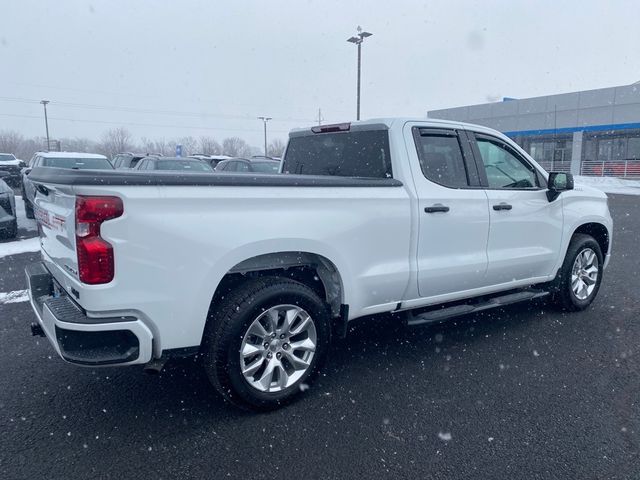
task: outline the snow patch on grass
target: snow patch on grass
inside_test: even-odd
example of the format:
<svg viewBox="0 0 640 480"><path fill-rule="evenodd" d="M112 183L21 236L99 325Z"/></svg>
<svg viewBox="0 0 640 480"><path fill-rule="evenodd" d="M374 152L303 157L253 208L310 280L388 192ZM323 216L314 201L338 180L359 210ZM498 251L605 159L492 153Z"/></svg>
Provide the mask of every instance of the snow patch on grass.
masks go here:
<svg viewBox="0 0 640 480"><path fill-rule="evenodd" d="M36 237L27 239L4 243L0 243L0 258L7 256L30 252L38 252L40 249L40 241L39 237Z"/></svg>
<svg viewBox="0 0 640 480"><path fill-rule="evenodd" d="M25 302L29 300L29 299L27 290L16 290L18 291L6 292L0 292L0 305L3 304Z"/></svg>

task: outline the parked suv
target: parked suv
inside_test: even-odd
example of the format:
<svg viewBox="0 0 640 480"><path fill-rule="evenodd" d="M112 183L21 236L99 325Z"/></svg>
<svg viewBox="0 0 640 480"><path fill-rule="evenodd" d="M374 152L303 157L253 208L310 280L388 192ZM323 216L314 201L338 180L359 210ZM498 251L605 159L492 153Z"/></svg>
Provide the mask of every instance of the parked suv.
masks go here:
<svg viewBox="0 0 640 480"><path fill-rule="evenodd" d="M0 153L0 170L9 173L2 178L6 184L13 188L20 186L21 176L21 170L25 164L22 160L17 159L13 154L7 153Z"/></svg>
<svg viewBox="0 0 640 480"><path fill-rule="evenodd" d="M137 165L135 169L137 171L179 171L195 173L210 173L214 171L206 161L200 160L194 158L153 156L149 156L141 160Z"/></svg>
<svg viewBox="0 0 640 480"><path fill-rule="evenodd" d="M113 167L105 156L97 154L69 152L37 152L30 161L28 167L23 171L22 182L22 196L25 206L25 213L27 218L34 218L33 202L35 195L35 188L33 184L29 179L29 175L32 169L38 167L53 167L77 170L89 169L94 170L113 170Z"/></svg>
<svg viewBox="0 0 640 480"><path fill-rule="evenodd" d="M278 173L280 168L280 161L264 157L247 159L243 158L233 158L219 162L216 166L215 171L220 172L247 173Z"/></svg>
<svg viewBox="0 0 640 480"><path fill-rule="evenodd" d="M124 153L120 153L113 157L111 163L115 169L130 169L135 168L139 161L146 157L151 155L156 156L160 156L162 155L148 153L144 154Z"/></svg>
<svg viewBox="0 0 640 480"><path fill-rule="evenodd" d="M4 180L9 177L8 173L0 170L0 238L15 238L17 234L17 217L14 193Z"/></svg>

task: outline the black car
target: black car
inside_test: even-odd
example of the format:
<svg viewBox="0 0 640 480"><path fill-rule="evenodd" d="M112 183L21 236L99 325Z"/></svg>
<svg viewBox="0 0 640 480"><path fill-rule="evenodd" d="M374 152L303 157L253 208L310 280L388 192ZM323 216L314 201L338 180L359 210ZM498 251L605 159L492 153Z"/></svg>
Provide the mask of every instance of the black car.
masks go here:
<svg viewBox="0 0 640 480"><path fill-rule="evenodd" d="M8 172L0 171L0 238L15 238L17 234L17 218L15 201L15 197L12 188L3 180L9 176Z"/></svg>
<svg viewBox="0 0 640 480"><path fill-rule="evenodd" d="M111 161L112 164L115 169L132 169L136 167L140 160L151 155L153 155L149 153L142 154L128 153L121 153L114 156ZM160 156L162 155L157 155L153 154L155 156Z"/></svg>
<svg viewBox="0 0 640 480"><path fill-rule="evenodd" d="M17 159L13 154L5 153L0 153L0 171L6 172L9 174L3 177L4 182L14 189L20 186L21 176L21 170L26 164L22 161Z"/></svg>
<svg viewBox="0 0 640 480"><path fill-rule="evenodd" d="M224 160L218 163L215 169L216 172L251 173L265 173L275 174L280 172L280 161L271 159L266 157L261 157L259 158L246 159L244 158L233 158L228 160Z"/></svg>
<svg viewBox="0 0 640 480"><path fill-rule="evenodd" d="M141 160L136 167L135 170L140 171L178 171L196 173L210 173L214 171L209 164L205 161L193 158L153 156L149 156Z"/></svg>
<svg viewBox="0 0 640 480"><path fill-rule="evenodd" d="M215 169L215 168L221 161L233 158L228 156L222 155L212 155L198 154L194 154L189 156L189 158L195 158L207 162L211 167Z"/></svg>

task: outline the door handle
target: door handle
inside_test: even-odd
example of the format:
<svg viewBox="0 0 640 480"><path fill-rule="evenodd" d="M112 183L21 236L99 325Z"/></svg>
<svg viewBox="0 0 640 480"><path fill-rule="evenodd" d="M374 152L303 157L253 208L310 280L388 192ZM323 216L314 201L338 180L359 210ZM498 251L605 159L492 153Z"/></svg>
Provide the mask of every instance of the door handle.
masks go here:
<svg viewBox="0 0 640 480"><path fill-rule="evenodd" d="M495 205L493 205L493 209L497 211L504 210L510 210L512 209L512 205L502 202L502 203Z"/></svg>
<svg viewBox="0 0 640 480"><path fill-rule="evenodd" d="M429 207L425 207L424 210L427 213L433 213L442 212L444 213L450 211L449 207L441 204L435 204Z"/></svg>

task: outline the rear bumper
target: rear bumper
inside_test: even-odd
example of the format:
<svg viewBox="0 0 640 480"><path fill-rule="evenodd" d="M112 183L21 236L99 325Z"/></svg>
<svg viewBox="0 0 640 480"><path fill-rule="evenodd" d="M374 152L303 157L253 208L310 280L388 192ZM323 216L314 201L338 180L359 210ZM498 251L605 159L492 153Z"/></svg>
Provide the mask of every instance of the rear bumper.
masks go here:
<svg viewBox="0 0 640 480"><path fill-rule="evenodd" d="M58 354L65 360L71 363L89 366L146 364L152 359L152 351L153 335L144 323L135 317L121 316L95 318L87 316L55 282L52 276L43 263L39 262L28 266L25 270L27 280L30 303L46 336Z"/></svg>

